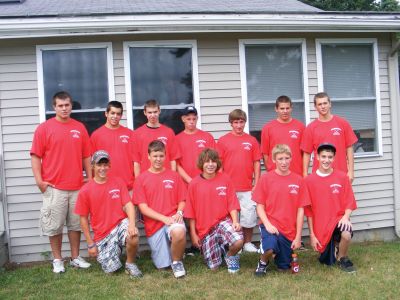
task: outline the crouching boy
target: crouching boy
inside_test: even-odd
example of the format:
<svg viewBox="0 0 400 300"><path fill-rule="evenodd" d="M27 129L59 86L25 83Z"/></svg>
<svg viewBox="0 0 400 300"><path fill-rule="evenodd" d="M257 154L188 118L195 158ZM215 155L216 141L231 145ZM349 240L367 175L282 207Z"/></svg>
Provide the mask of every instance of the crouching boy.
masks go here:
<svg viewBox="0 0 400 300"><path fill-rule="evenodd" d="M188 189L187 201L185 211L185 217L189 219L191 241L194 246L200 248L201 252L208 267L213 270L218 268L221 264L224 256L228 269L228 273L237 273L240 268L238 251L243 247L243 234L238 219L238 213L240 207L233 184L227 175L217 172L221 167L221 163L217 151L210 149L205 149L199 155L197 166L203 172L190 182Z"/></svg>
<svg viewBox="0 0 400 300"><path fill-rule="evenodd" d="M319 168L313 173L304 179L304 188L302 191L302 196L308 204L305 208L305 213L308 219L310 234L310 242L314 250L320 252L319 262L328 265L334 265L336 261L340 269L346 272L353 273L356 271L353 264L348 257L348 251L353 233L350 218L351 212L357 208L356 203L349 178L346 173L332 168L332 165L335 158L336 148L331 144L321 144L317 149L317 158L319 162Z"/></svg>
<svg viewBox="0 0 400 300"><path fill-rule="evenodd" d="M126 258L125 271L132 277L141 277L142 274L135 263L136 254L138 247L139 236L137 227L135 225L135 210L125 183L120 178L108 178L107 173L110 168L110 158L108 153L102 149L94 153L91 161L94 177L86 184L80 190L74 212L80 216L81 227L87 241L89 256L96 257L104 272L111 273L121 268L122 264L120 260L120 256L123 246L126 246ZM89 216L90 218L90 224L94 233L94 237L92 239L89 228Z"/></svg>
<svg viewBox="0 0 400 300"><path fill-rule="evenodd" d="M154 265L159 269L167 268L171 266L176 279L185 276L186 272L182 260L186 243L186 229L183 220L183 210L185 205L186 187L178 173L164 167L164 163L166 159L166 154L165 145L160 140L153 140L148 147L148 157L150 161L150 168L139 175L134 184L134 203L137 204L143 216L145 231L151 250L151 255Z"/></svg>
<svg viewBox="0 0 400 300"><path fill-rule="evenodd" d="M260 226L261 242L260 249L261 255L255 273L256 276L265 276L270 258L274 255L274 260L278 270L284 271L290 269L291 257L293 250L301 247L301 233L303 224L304 210L304 204L299 197L300 189L302 180L301 176L290 171L290 164L292 159L292 155L289 146L282 144L277 144L272 151L272 161L276 165L276 169L262 175L260 180L257 185L253 194L253 199L257 204L257 213L260 219Z"/></svg>

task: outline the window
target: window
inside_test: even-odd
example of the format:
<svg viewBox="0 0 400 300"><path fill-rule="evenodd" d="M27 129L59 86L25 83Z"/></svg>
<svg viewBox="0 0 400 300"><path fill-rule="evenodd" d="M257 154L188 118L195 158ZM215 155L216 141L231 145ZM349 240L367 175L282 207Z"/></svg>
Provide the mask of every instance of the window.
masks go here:
<svg viewBox="0 0 400 300"><path fill-rule="evenodd" d="M37 50L40 108L41 121L51 118L55 115L52 105L52 98L55 93L63 90L71 94L73 101L73 106L72 117L84 123L90 134L104 123L104 112L108 102L114 99L114 88L111 44L106 44L78 44L38 46Z"/></svg>
<svg viewBox="0 0 400 300"><path fill-rule="evenodd" d="M308 95L306 77L302 75L307 73L306 69L305 40L242 40L240 43L240 50L242 86L243 109L248 112L248 127L250 134L254 136L260 141L261 130L265 123L276 118L275 105L276 98L282 95L287 95L292 99L293 105L293 117L303 122L306 120L305 109L305 95Z"/></svg>
<svg viewBox="0 0 400 300"><path fill-rule="evenodd" d="M177 133L183 130L183 125L180 118L182 110L189 105L196 105L200 116L198 101L199 97L198 92L197 58L196 43L193 41L172 41L168 42L126 42L124 47L125 55L125 67L126 77L127 99L128 115L128 122L132 122L134 129L148 122L143 113L143 107L145 102L150 99L155 99L160 103L161 109L160 122L172 128ZM131 103L131 109L128 107Z"/></svg>
<svg viewBox="0 0 400 300"><path fill-rule="evenodd" d="M377 41L372 39L331 40L317 40L318 87L320 91L324 91L328 93L332 102L332 112L347 119L350 123L359 140L354 146L354 150L358 156L368 155L372 153L381 153L380 138L380 116L377 49Z"/></svg>

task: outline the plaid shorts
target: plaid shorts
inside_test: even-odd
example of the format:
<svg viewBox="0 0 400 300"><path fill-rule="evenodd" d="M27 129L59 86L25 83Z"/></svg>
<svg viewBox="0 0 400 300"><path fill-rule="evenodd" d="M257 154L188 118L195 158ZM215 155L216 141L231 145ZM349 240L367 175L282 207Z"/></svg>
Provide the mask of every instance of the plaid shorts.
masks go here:
<svg viewBox="0 0 400 300"><path fill-rule="evenodd" d="M125 240L127 236L127 231L129 223L129 219L125 218L104 238L100 241L96 243L98 251L97 261L100 263L102 268L104 272L109 273L113 272L117 270L123 266L120 260L122 249L125 245Z"/></svg>
<svg viewBox="0 0 400 300"><path fill-rule="evenodd" d="M225 256L227 251L226 247L227 248L236 242L236 241L243 240L243 235L242 231L235 231L232 226L232 220L228 217L227 217L211 229L209 233L202 239L201 244L201 252L206 263L209 268L213 269L221 265L223 260L223 256Z"/></svg>

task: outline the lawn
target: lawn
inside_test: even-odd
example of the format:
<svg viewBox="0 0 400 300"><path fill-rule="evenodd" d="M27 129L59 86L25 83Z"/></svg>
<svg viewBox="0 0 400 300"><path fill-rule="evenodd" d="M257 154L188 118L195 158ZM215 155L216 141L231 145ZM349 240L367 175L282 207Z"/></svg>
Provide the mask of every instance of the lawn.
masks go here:
<svg viewBox="0 0 400 300"><path fill-rule="evenodd" d="M301 270L299 274L278 273L274 266L265 278L257 278L252 275L259 256L255 254L242 254L240 274L229 275L224 267L215 272L207 270L199 256L187 257L184 262L188 274L185 279L175 280L170 271L158 271L154 269L148 253L144 253L137 262L145 275L142 279L131 280L123 271L113 275L105 275L96 262L90 270L82 270L67 268L64 274L56 275L51 272L50 264L46 263L0 271L0 299L175 299L338 299L400 299L400 241L389 243L365 243L352 245L350 256L358 270L356 274L347 274L334 267L329 268L317 263L317 254L310 250L299 252L299 258Z"/></svg>

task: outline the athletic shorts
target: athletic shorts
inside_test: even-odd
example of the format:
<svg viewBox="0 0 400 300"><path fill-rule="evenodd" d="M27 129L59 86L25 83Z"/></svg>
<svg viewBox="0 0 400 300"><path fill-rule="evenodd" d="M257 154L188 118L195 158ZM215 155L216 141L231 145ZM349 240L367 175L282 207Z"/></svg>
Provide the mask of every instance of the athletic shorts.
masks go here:
<svg viewBox="0 0 400 300"><path fill-rule="evenodd" d="M201 245L200 249L206 264L211 270L221 265L223 260L223 256L225 256L228 249L231 245L238 241L243 240L243 235L242 231L235 231L232 225L232 220L228 217L227 217L211 229L207 235L201 240Z"/></svg>
<svg viewBox="0 0 400 300"><path fill-rule="evenodd" d="M256 208L257 204L251 199L252 195L251 191L247 191L245 192L236 192L236 194L240 203L240 225L245 228L252 228L256 226L257 224L257 217Z"/></svg>
<svg viewBox="0 0 400 300"><path fill-rule="evenodd" d="M97 260L100 264L104 272L109 273L113 272L117 270L122 267L120 256L122 252L122 248L125 246L126 238L128 234L128 230L129 220L125 218L104 238L96 243L98 252Z"/></svg>
<svg viewBox="0 0 400 300"><path fill-rule="evenodd" d="M80 216L74 213L74 209L78 194L78 190L71 191L61 190L48 186L46 190L43 194L43 205L40 212L39 224L42 234L50 236L54 236L62 233L65 222L69 231L81 231L80 224Z"/></svg>
<svg viewBox="0 0 400 300"><path fill-rule="evenodd" d="M319 258L320 263L328 265L334 265L336 262L336 258L338 246L341 240L341 234L343 231L338 228L336 224L335 229L332 234L331 240L330 240L325 249L321 254ZM354 232L350 231L351 235L351 237L353 237L353 233Z"/></svg>
<svg viewBox="0 0 400 300"><path fill-rule="evenodd" d="M172 231L178 228L183 229L186 233L186 228L184 223L174 223L168 226L166 225L161 228L155 233L152 236L148 237L148 243L151 249L151 254L152 260L155 266L159 269L169 267L172 263L170 251L170 245L171 235L170 235Z"/></svg>

